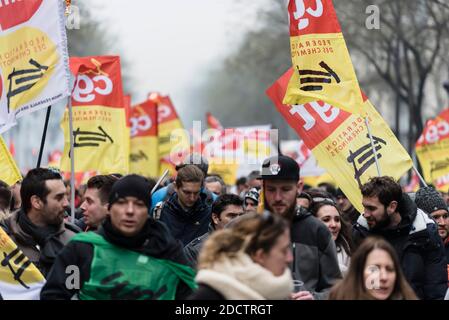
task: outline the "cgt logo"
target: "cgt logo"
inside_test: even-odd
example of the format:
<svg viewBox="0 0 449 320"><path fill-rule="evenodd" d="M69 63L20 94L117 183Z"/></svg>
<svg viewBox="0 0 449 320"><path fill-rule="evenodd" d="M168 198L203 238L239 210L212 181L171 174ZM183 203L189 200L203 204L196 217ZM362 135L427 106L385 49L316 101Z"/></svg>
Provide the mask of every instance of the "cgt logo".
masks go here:
<svg viewBox="0 0 449 320"><path fill-rule="evenodd" d="M110 78L105 75L97 75L92 78L84 74L81 74L77 76L76 86L73 93L73 99L78 102L85 103L94 101L96 97L96 94L106 96L112 93L113 87L113 83Z"/></svg>
<svg viewBox="0 0 449 320"><path fill-rule="evenodd" d="M0 28L4 31L20 24L26 22L31 19L36 12L40 7L43 1L44 0L0 0Z"/></svg>
<svg viewBox="0 0 449 320"><path fill-rule="evenodd" d="M170 106L163 104L162 104L158 106L158 122L160 123L167 119L171 116L172 112Z"/></svg>
<svg viewBox="0 0 449 320"><path fill-rule="evenodd" d="M131 137L133 137L140 133L150 130L152 126L152 122L150 117L147 115L140 115L142 116L134 117L130 118L131 126Z"/></svg>

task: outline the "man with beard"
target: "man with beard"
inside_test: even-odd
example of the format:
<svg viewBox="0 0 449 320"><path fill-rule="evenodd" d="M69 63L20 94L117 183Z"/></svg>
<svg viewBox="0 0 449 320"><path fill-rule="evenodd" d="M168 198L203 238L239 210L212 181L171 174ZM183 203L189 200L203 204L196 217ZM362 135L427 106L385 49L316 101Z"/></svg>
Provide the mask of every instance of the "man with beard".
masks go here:
<svg viewBox="0 0 449 320"><path fill-rule="evenodd" d="M65 208L68 204L65 185L59 172L44 168L37 168L30 170L22 182L20 193L22 201L22 208L3 221L1 226L18 247L41 272L45 277L52 266L57 255L75 234L80 231L77 227L67 222L64 222Z"/></svg>
<svg viewBox="0 0 449 320"><path fill-rule="evenodd" d="M449 270L449 213L447 205L444 199L440 195L438 191L431 187L424 187L419 189L415 197L415 202L418 207L431 215L438 225L438 232L442 241L444 245L446 257L446 262L448 266L448 272Z"/></svg>
<svg viewBox="0 0 449 320"><path fill-rule="evenodd" d="M415 292L420 299L443 299L447 288L447 266L442 242L438 234L437 225L425 212L418 208L408 195L402 192L401 187L392 177L372 177L361 189L363 197L362 203L364 210L353 229L353 240L358 244L366 237L372 235L381 236L395 248L405 275Z"/></svg>
<svg viewBox="0 0 449 320"><path fill-rule="evenodd" d="M291 297L296 300L315 299L326 299L328 291L341 276L337 258L335 244L329 231L326 226L305 209L297 206L296 200L297 196L302 190L302 183L299 178L299 167L296 161L286 156L275 156L265 160L262 166L262 173L264 200L265 208L275 214L282 216L291 223L291 238L293 253L293 260L291 268L294 279L303 281L306 291L300 291Z"/></svg>

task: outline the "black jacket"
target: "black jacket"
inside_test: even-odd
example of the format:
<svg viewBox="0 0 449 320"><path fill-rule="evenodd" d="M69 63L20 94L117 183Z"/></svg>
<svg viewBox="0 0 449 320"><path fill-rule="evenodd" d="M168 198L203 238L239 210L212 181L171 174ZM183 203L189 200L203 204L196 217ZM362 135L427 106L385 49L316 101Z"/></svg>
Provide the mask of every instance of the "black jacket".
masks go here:
<svg viewBox="0 0 449 320"><path fill-rule="evenodd" d="M401 221L397 227L390 229L386 229L375 232L369 229L366 219L361 215L353 229L353 240L358 245L365 238L370 235L379 235L388 241L396 250L406 278L419 298L428 300L443 299L447 289L447 280L448 280L446 259L443 244L438 232L436 223L423 211L417 208L415 204L408 195L403 194L403 199L399 202L398 211L401 216Z"/></svg>
<svg viewBox="0 0 449 320"><path fill-rule="evenodd" d="M293 249L293 262L291 268L294 279L300 280L304 282L306 288L313 294L316 299L326 299L329 290L341 276L340 268L339 268L335 244L327 227L304 208L297 208L291 227L291 238Z"/></svg>
<svg viewBox="0 0 449 320"><path fill-rule="evenodd" d="M197 264L198 260L199 254L204 243L215 230L211 224L209 227L209 231L201 236L193 240L187 245L184 248L184 252L191 266L195 268Z"/></svg>
<svg viewBox="0 0 449 320"><path fill-rule="evenodd" d="M187 210L184 210L179 203L177 193L174 193L164 204L159 219L166 224L173 236L177 239L181 240L184 246L191 242L195 238L199 237L208 232L209 225L211 220L211 207L213 202L212 198L207 196L207 194L201 193L199 199L193 207Z"/></svg>
<svg viewBox="0 0 449 320"><path fill-rule="evenodd" d="M41 300L54 300L61 299L68 300L76 297L83 284L89 281L92 261L94 252L92 244L76 241L71 241L62 251L57 258L50 272L46 283L41 292ZM155 221L156 226L152 235L152 239L148 240L151 244L149 255L155 258L170 260L182 264L187 264L187 260L182 251L182 247L179 241L176 241L172 238L164 224ZM70 289L66 286L66 282L69 275L67 272L69 266L77 266L80 274L80 289ZM176 299L185 299L193 292L184 282L180 281L176 294ZM102 225L97 232L105 238L105 231ZM133 251L142 252L142 248L134 248Z"/></svg>

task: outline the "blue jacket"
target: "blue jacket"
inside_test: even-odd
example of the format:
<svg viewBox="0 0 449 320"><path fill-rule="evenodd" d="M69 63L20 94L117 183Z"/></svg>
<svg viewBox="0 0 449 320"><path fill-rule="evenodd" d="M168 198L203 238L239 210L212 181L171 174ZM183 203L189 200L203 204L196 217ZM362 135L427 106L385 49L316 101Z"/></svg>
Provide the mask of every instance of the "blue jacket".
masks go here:
<svg viewBox="0 0 449 320"><path fill-rule="evenodd" d="M201 193L199 198L193 207L187 210L184 210L179 203L177 193L173 193L163 205L160 215L159 220L165 223L174 237L182 242L184 247L194 239L203 235L208 232L210 221L211 223L211 210L213 201L212 197L205 193Z"/></svg>
<svg viewBox="0 0 449 320"><path fill-rule="evenodd" d="M415 204L408 195L403 194L403 198L399 205L398 210L401 216L401 221L399 225L392 229L386 229L375 232L369 229L366 219L361 215L354 226L353 231L353 240L357 245L365 238L370 235L379 235L389 242L395 249L398 255L405 276L419 298L427 300L439 300L444 298L447 288L447 283L448 279L446 258L443 244L438 232L436 223L423 211L417 208Z"/></svg>

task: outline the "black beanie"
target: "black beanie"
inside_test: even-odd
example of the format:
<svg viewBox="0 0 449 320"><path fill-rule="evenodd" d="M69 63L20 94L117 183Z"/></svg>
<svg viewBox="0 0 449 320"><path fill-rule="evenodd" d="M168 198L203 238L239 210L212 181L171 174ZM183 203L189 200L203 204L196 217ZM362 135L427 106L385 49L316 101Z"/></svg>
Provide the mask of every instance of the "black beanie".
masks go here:
<svg viewBox="0 0 449 320"><path fill-rule="evenodd" d="M416 192L415 198L415 202L418 208L419 208L430 214L438 210L444 210L448 211L448 207L444 200L441 196L438 191L431 187L423 187Z"/></svg>
<svg viewBox="0 0 449 320"><path fill-rule="evenodd" d="M109 208L116 202L121 198L124 198L129 196L134 197L144 202L147 207L151 209L151 204L150 185L147 179L141 176L135 174L131 174L123 177L114 183L110 193L109 200Z"/></svg>

